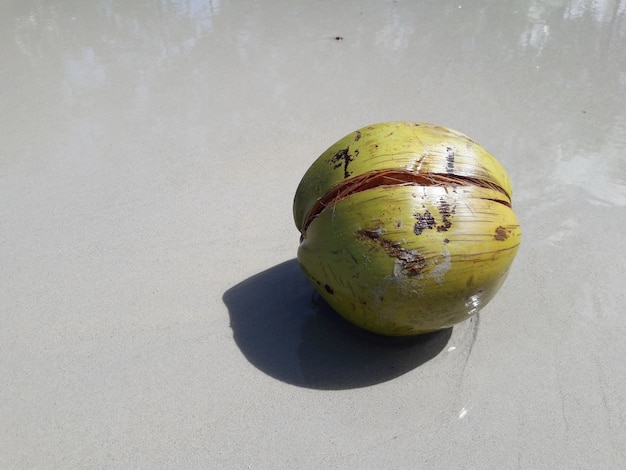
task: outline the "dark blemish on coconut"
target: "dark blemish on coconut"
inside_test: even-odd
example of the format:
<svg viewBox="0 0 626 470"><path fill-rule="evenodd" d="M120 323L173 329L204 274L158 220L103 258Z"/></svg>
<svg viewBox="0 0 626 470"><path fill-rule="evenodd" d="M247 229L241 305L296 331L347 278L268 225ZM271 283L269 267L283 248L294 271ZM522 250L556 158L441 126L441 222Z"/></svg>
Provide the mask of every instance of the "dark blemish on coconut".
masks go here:
<svg viewBox="0 0 626 470"><path fill-rule="evenodd" d="M447 146L446 151L446 160L447 164L446 169L447 173L453 173L454 171L454 163L455 153L453 148Z"/></svg>
<svg viewBox="0 0 626 470"><path fill-rule="evenodd" d="M333 168L336 169L343 167L344 174L344 178L348 178L351 174L348 169L349 164L353 161L353 157L349 153L349 146L347 148L340 150L332 157L330 161L333 165Z"/></svg>
<svg viewBox="0 0 626 470"><path fill-rule="evenodd" d="M455 212L455 208L450 206L450 204L442 197L439 202L438 208L440 213L442 217L442 224L436 227L438 232L447 231L452 225L450 218Z"/></svg>
<svg viewBox="0 0 626 470"><path fill-rule="evenodd" d="M504 227L500 226L496 228L494 238L497 241L504 241L508 238L509 234L510 231L507 231Z"/></svg>
<svg viewBox="0 0 626 470"><path fill-rule="evenodd" d="M436 224L435 220L428 210L426 210L423 215L418 213L414 216L417 221L414 226L414 231L415 235L419 235L426 229L432 229Z"/></svg>
<svg viewBox="0 0 626 470"><path fill-rule="evenodd" d="M326 291L328 293L332 295L334 294L334 290L327 284L326 285L325 283L324 288Z"/></svg>

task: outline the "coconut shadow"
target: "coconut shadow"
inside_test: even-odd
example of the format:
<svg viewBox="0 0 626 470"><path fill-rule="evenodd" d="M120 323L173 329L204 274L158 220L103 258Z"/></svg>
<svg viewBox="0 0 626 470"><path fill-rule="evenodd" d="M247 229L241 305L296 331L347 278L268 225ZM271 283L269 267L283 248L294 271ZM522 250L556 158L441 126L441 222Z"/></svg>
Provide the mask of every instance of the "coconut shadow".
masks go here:
<svg viewBox="0 0 626 470"><path fill-rule="evenodd" d="M337 390L364 387L391 380L416 368L435 357L444 349L452 334L452 328L429 334L408 338L390 338L369 333L354 326L337 315L314 290L302 272L296 260L292 259L277 265L243 281L226 292L222 298L229 311L231 325L236 343L246 358L260 370L277 379L293 385L314 389Z"/></svg>

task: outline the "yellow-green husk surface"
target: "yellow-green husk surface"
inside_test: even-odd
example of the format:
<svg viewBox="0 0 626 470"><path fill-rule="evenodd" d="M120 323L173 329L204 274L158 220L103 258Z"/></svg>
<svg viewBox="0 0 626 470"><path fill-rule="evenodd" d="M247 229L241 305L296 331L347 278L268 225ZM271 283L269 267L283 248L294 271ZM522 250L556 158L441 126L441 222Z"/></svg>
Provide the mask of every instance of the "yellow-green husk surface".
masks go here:
<svg viewBox="0 0 626 470"><path fill-rule="evenodd" d="M422 334L451 326L476 314L496 293L504 281L522 240L519 223L511 206L511 183L505 170L492 155L467 136L446 128L423 123L391 122L364 127L339 140L319 157L304 175L296 192L293 209L295 222L301 233L298 261L315 288L331 307L350 322L375 333L394 336Z"/></svg>

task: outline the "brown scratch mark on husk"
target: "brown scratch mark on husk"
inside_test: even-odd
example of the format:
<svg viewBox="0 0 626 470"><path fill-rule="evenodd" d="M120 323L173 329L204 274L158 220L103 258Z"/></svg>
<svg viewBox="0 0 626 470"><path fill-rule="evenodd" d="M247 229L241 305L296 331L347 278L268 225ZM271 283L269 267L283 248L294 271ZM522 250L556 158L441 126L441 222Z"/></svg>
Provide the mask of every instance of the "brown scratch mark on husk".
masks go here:
<svg viewBox="0 0 626 470"><path fill-rule="evenodd" d="M421 274L426 265L426 259L416 249L405 249L399 244L387 239L381 237L381 229L376 230L360 230L357 232L358 238L366 242L374 242L381 246L388 255L398 259L402 268L402 273L408 276L416 276Z"/></svg>

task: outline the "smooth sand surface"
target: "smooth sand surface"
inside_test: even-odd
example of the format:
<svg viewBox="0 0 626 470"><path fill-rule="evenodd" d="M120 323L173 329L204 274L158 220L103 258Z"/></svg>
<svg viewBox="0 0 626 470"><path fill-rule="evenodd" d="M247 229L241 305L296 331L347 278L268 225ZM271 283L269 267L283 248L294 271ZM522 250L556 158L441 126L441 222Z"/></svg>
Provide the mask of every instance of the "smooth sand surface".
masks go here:
<svg viewBox="0 0 626 470"><path fill-rule="evenodd" d="M5 469L166 468L227 468L626 469L626 254L626 3L622 0L280 2L276 1L12 1L0 5L0 100L0 467ZM299 236L292 219L292 200L301 176L322 151L344 135L370 123L401 120L431 122L469 134L502 162L514 183L513 205L522 225L523 243L505 285L479 316L448 330L412 341L383 340L352 329L319 301L295 260Z"/></svg>

